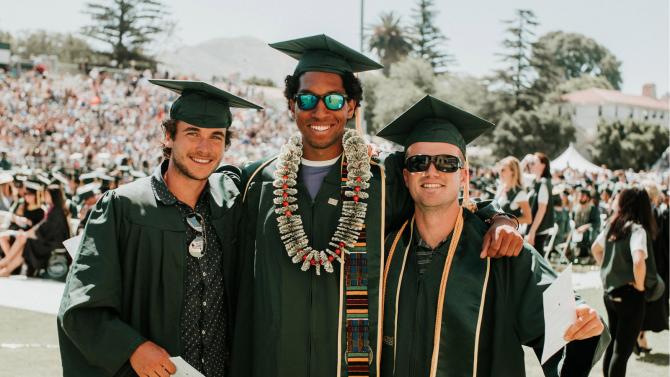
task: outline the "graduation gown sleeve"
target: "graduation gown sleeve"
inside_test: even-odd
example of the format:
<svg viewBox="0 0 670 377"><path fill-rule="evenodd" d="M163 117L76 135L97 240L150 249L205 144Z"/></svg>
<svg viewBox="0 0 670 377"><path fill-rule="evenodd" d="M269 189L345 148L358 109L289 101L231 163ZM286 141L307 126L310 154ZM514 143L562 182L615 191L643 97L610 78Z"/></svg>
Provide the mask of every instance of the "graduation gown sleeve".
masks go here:
<svg viewBox="0 0 670 377"><path fill-rule="evenodd" d="M118 231L121 225L118 204L118 199L113 191L109 191L99 201L91 213L78 253L73 264L63 297L58 317L59 328L67 337L60 336L62 353L71 353L72 357L63 357L64 371L83 368L83 365L77 365L72 347L75 347L88 362L112 375L119 370L138 346L146 340L140 333L119 317L122 303L122 278L118 239ZM87 373L82 369L82 375Z"/></svg>

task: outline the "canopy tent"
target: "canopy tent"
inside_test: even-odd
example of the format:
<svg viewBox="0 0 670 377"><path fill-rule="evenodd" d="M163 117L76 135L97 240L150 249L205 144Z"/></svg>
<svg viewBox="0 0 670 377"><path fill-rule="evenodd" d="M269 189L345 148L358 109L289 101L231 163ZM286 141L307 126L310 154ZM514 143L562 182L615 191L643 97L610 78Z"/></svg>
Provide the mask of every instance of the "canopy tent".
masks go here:
<svg viewBox="0 0 670 377"><path fill-rule="evenodd" d="M604 172L602 168L594 164L584 157L576 150L571 143L570 146L559 156L550 163L552 170L561 170L569 168L584 172L590 172L597 173Z"/></svg>

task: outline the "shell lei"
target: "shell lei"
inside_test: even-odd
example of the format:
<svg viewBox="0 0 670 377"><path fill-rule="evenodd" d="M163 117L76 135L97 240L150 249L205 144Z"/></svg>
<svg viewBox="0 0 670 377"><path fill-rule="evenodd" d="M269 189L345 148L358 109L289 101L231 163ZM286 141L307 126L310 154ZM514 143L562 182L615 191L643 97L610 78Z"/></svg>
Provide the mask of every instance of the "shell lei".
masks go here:
<svg viewBox="0 0 670 377"><path fill-rule="evenodd" d="M292 135L284 146L276 162L275 180L273 182L275 211L277 215L278 229L288 255L294 264L301 263L301 271L307 271L313 266L317 275L320 275L322 265L326 272L330 273L334 272L333 263L336 260L342 264L343 252L347 253L353 248L361 233L367 210L367 204L363 201L368 198L369 181L372 177L366 141L354 130L347 130L343 137L344 156L347 162L347 177L341 213L336 230L331 238L329 245L325 250L317 250L309 246L309 240L304 230L302 219L298 211L296 183L303 150L301 135Z"/></svg>

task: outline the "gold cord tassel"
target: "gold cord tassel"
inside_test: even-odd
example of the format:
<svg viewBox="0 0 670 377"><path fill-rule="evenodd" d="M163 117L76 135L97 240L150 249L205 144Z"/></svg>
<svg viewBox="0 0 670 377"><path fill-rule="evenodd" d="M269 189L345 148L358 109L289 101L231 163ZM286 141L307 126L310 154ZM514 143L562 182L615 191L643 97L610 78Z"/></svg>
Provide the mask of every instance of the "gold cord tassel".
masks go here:
<svg viewBox="0 0 670 377"><path fill-rule="evenodd" d="M434 340L432 356L431 362L430 377L434 377L436 376L439 357L440 345L440 336L442 324L442 320L447 281L453 258L461 236L464 222L463 215L463 207L460 207L453 234L449 246L447 256L442 275L438 297L435 325Z"/></svg>

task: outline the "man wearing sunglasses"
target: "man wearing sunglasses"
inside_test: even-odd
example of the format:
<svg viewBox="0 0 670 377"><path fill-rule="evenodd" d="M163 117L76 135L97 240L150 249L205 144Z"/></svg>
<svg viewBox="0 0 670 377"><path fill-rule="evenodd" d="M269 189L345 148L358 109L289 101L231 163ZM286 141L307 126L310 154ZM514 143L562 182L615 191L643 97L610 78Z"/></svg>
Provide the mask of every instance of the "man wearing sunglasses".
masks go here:
<svg viewBox="0 0 670 377"><path fill-rule="evenodd" d="M241 285L239 312L233 352L233 376L264 376L320 377L377 375L380 353L382 308L380 290L384 267L383 242L385 232L400 225L411 208L411 200L402 184L400 159L388 158L383 164L369 158L365 141L354 130L346 130L345 124L353 118L362 98L362 88L354 73L382 68L375 62L324 34L271 44L276 49L299 60L294 73L286 78L285 96L299 133L290 138L280 155L251 165L243 171L243 198L248 228L244 238L248 271L242 274L250 280ZM494 249L511 255L520 248L523 239L517 234L500 232L500 242Z"/></svg>
<svg viewBox="0 0 670 377"><path fill-rule="evenodd" d="M163 145L164 160L152 175L107 192L92 210L68 278L58 318L59 339L64 376L168 376L176 372L171 356L180 356L206 376L224 376L228 365L238 288L236 236L240 215L236 201L239 191L234 180L222 173L215 173L230 137L231 107L261 109L257 105L205 83L195 81L149 80L180 94L170 108L170 118L163 123L165 138Z"/></svg>
<svg viewBox="0 0 670 377"><path fill-rule="evenodd" d="M457 376L525 376L523 345L533 347L538 356L542 353L544 331L543 292L556 277L554 271L530 245L526 244L518 257L500 259L480 258L479 253L487 227L484 222L467 209L469 180L466 158L466 145L482 133L493 128L493 124L427 95L377 134L405 147L406 157L403 179L414 201L414 215L386 239L387 258L384 279L384 315L381 377L402 376L448 377ZM602 334L605 327L594 310L584 304L576 308L577 320L564 334L568 343L565 352L559 352L542 365L546 376L587 376L609 341L608 333ZM459 203L459 193L463 189L463 203Z"/></svg>

